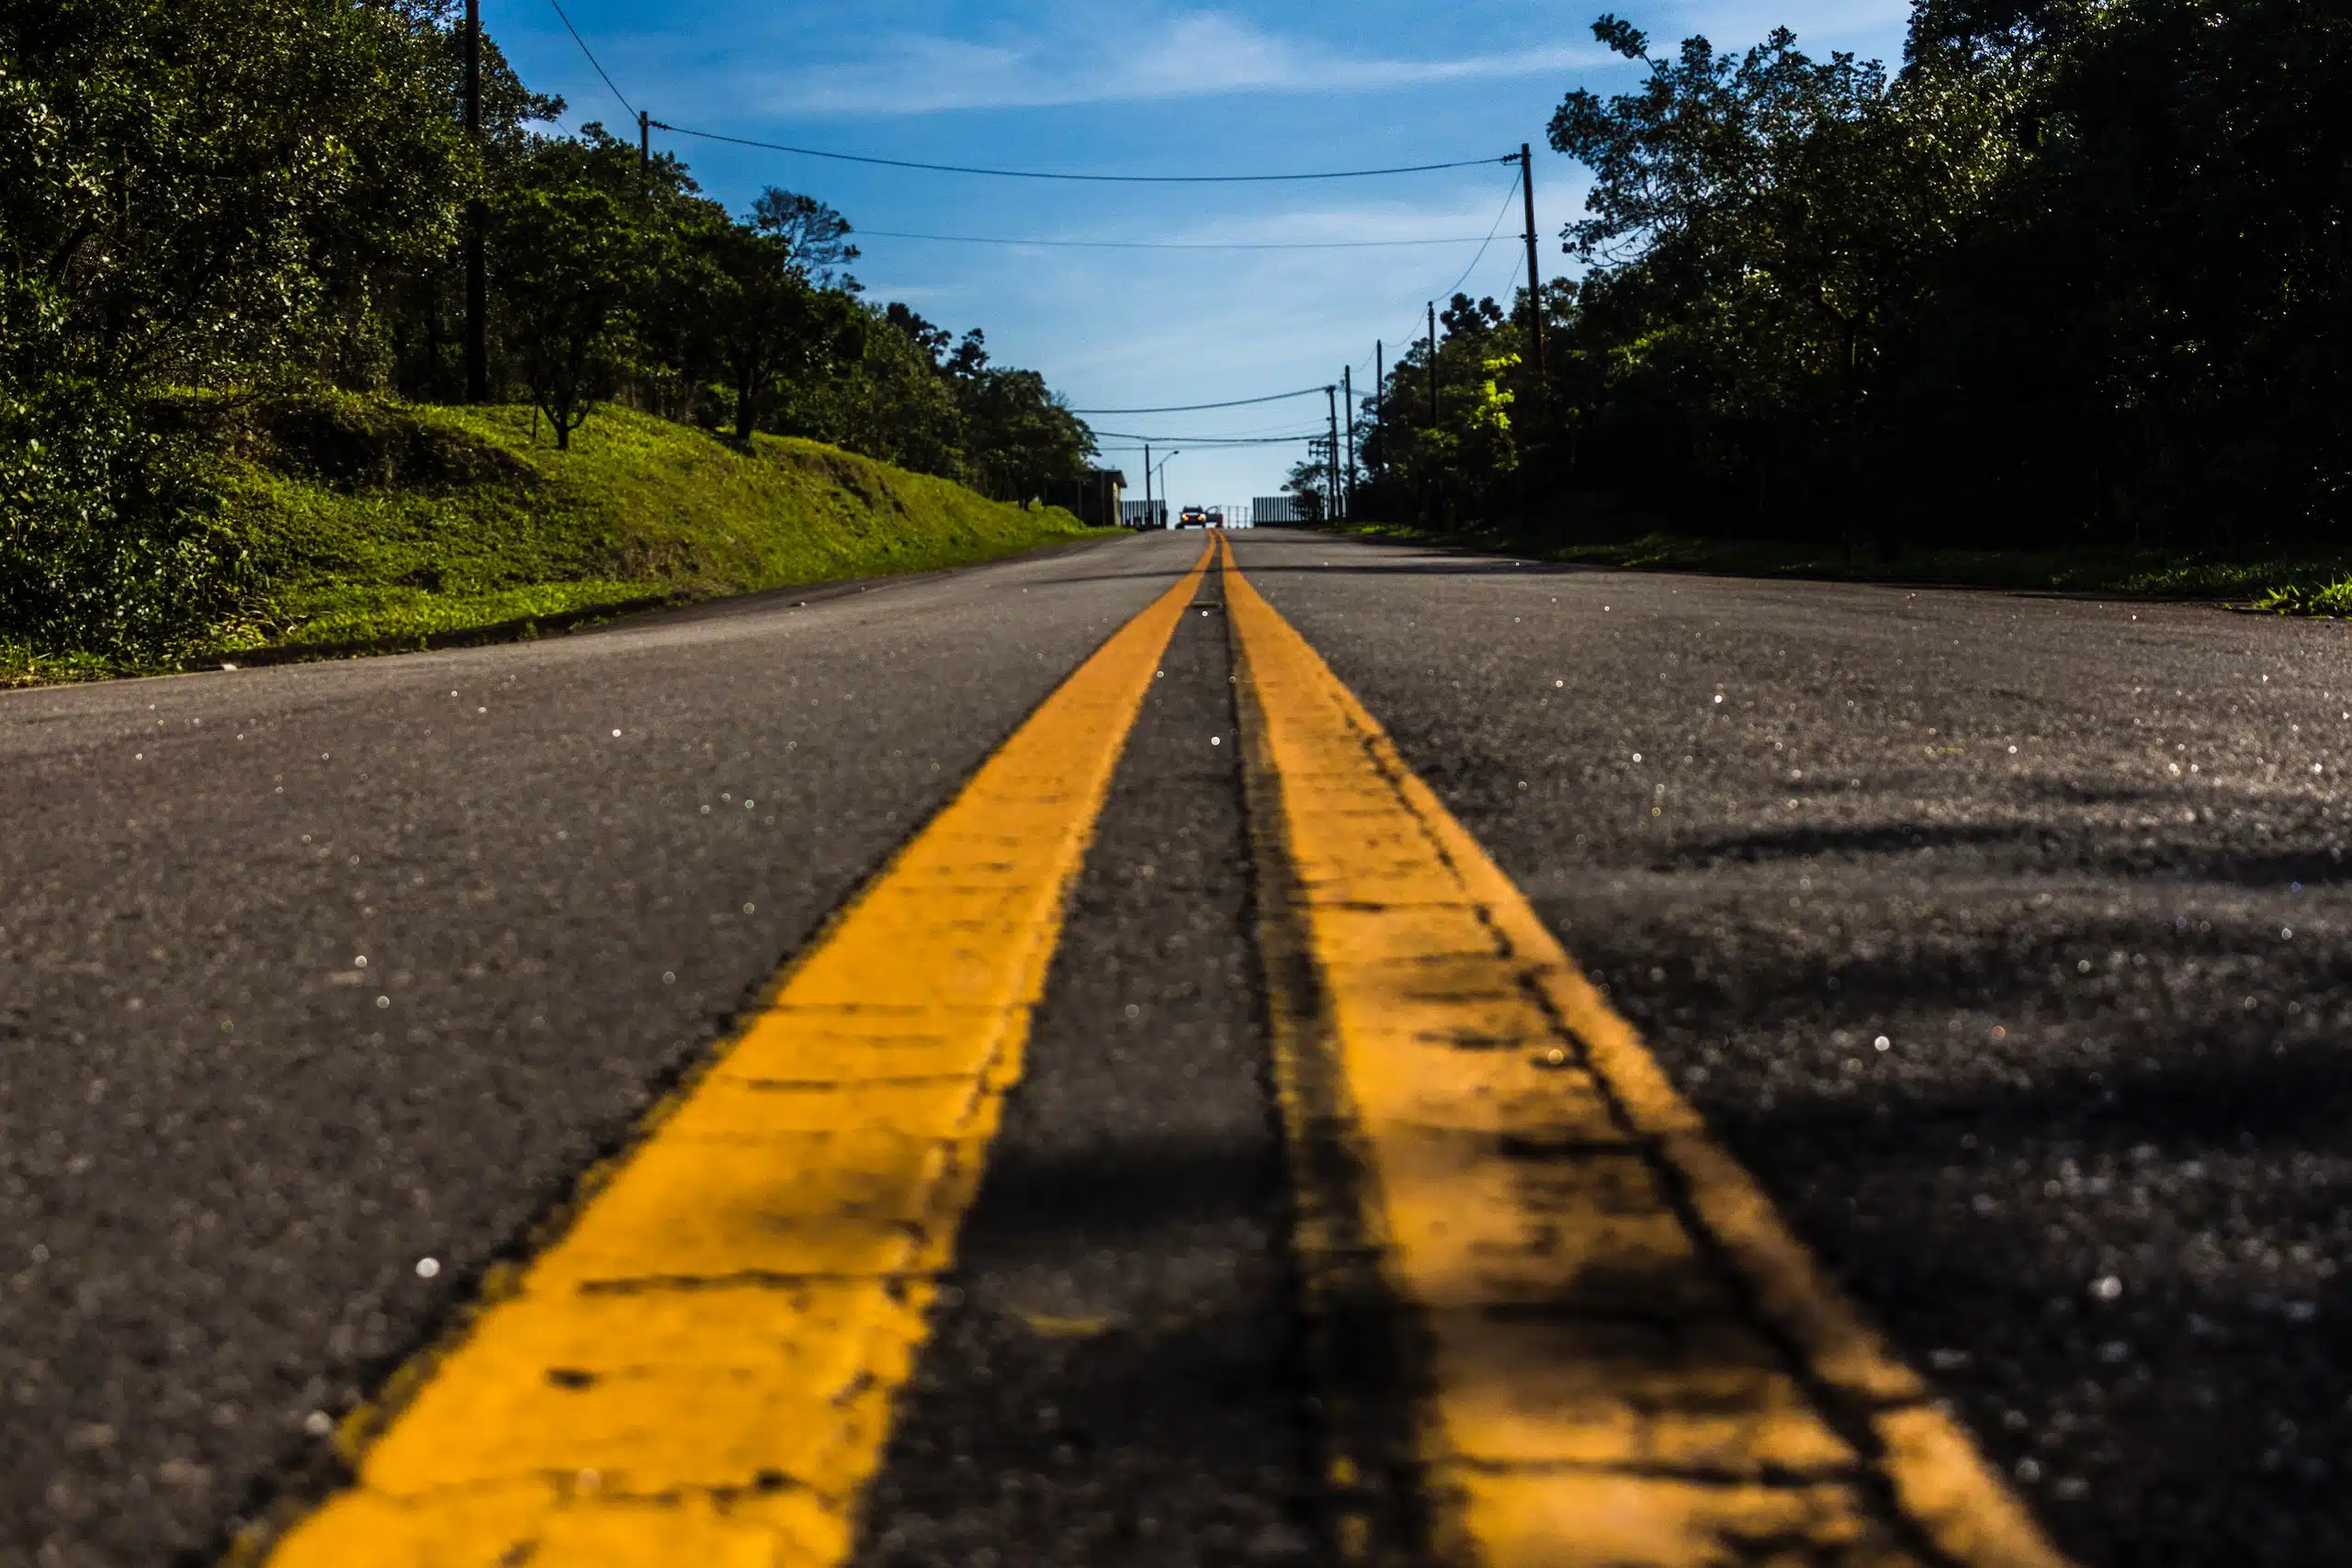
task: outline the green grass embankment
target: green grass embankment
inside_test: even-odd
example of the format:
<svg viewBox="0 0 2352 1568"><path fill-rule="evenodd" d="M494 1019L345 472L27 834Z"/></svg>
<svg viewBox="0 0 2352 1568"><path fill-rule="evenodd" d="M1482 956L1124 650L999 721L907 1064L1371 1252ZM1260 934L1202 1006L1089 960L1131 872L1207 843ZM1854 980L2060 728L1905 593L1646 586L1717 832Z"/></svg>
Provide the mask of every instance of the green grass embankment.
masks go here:
<svg viewBox="0 0 2352 1568"><path fill-rule="evenodd" d="M196 649L168 663L134 666L60 650L0 649L0 684L141 672L200 663L411 648L472 636L517 635L620 609L978 562L1094 533L1064 511L993 502L965 488L805 440L757 436L749 449L699 429L607 406L559 452L524 408L455 409L331 393L200 403L196 415L218 442L222 522L242 538L255 566L255 588Z"/></svg>
<svg viewBox="0 0 2352 1568"><path fill-rule="evenodd" d="M1841 547L1702 538L1655 533L1617 542L1570 544L1534 542L1506 531L1442 534L1402 525L1366 523L1342 525L1340 531L1363 536L1495 550L1529 558L1615 568L1772 579L1868 581L2221 602L2238 607L2286 614L2352 616L2352 555L2235 554L2113 548L2035 551L1921 549L1889 558L1867 552L1855 557Z"/></svg>

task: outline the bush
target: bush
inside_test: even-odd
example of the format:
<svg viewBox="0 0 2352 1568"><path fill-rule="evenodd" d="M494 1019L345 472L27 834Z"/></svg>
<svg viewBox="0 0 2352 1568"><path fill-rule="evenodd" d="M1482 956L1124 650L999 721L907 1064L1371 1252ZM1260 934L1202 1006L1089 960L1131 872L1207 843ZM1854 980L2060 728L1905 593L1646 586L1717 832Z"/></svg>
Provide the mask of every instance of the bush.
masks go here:
<svg viewBox="0 0 2352 1568"><path fill-rule="evenodd" d="M209 461L196 438L146 410L112 398L90 383L53 378L27 388L0 382L0 638L46 652L94 652L138 665L165 662L198 640L210 640L250 596L258 577L248 548L223 518L220 498L205 478Z"/></svg>

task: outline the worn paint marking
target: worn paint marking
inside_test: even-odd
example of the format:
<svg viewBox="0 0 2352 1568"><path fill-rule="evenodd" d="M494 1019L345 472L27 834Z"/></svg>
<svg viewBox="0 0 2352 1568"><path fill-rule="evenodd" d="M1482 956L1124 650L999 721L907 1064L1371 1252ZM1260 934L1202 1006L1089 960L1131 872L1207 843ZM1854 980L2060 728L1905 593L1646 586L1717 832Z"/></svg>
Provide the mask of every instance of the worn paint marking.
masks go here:
<svg viewBox="0 0 2352 1568"><path fill-rule="evenodd" d="M787 973L771 1002L582 1203L571 1226L416 1380L414 1394L356 1459L356 1483L295 1526L266 1558L271 1568L787 1568L839 1562L850 1550L856 1495L873 1471L997 1122L1059 933L1065 900L1160 656L1212 558L1206 550L1188 574L1084 662Z"/></svg>
<svg viewBox="0 0 2352 1568"><path fill-rule="evenodd" d="M1225 598L1242 662L1255 809L1274 812L1288 920L1311 964L1312 1001L1276 996L1277 1047L1294 1143L1344 1142L1362 1213L1337 1223L1307 1202L1301 1237L1310 1285L1357 1265L1312 1256L1319 1234L1370 1253L1414 1343L1416 1483L1427 1506L1418 1541L1383 1546L1363 1521L1342 1518L1341 1545L1362 1562L1419 1557L1498 1568L1695 1568L1768 1562L1822 1568L2064 1568L2063 1560L1926 1387L1862 1322L1492 861L1406 764L1377 722L1238 570L1226 545ZM1333 1461L1342 1482L1379 1465L1381 1455L1340 1450Z"/></svg>

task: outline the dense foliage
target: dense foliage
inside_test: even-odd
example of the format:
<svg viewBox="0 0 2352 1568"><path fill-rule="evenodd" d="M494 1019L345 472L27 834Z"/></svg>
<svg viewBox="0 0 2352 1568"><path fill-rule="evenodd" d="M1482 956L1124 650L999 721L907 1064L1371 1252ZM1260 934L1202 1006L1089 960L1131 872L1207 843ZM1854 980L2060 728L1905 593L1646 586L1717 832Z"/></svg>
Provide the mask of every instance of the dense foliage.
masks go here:
<svg viewBox="0 0 2352 1568"><path fill-rule="evenodd" d="M220 625L247 593L256 566L215 491L200 406L304 384L456 402L464 390L465 235L479 221L488 252L492 398L535 405L561 447L612 398L745 438L755 430L815 436L1018 500L1083 468L1092 439L1035 375L944 353L921 318L860 299L847 220L813 197L770 189L741 220L701 194L684 165L586 127L577 137L542 133L564 106L529 92L485 41L482 138L462 132L460 0L0 0L0 640L150 655Z"/></svg>
<svg viewBox="0 0 2352 1568"><path fill-rule="evenodd" d="M1426 344L1404 355L1363 423L1358 512L1571 529L1609 510L1723 532L1875 543L2142 542L2198 547L2335 539L2352 500L2352 13L2300 0L1921 0L1899 72L1842 55L1812 59L1785 30L1736 53L1695 38L1667 53L1614 17L1594 30L1645 74L1623 95L1568 94L1550 125L1550 141L1594 174L1586 214L1562 235L1582 276L1545 288L1546 375L1533 373L1526 301L1452 300L1437 351L1441 407L1430 418Z"/></svg>

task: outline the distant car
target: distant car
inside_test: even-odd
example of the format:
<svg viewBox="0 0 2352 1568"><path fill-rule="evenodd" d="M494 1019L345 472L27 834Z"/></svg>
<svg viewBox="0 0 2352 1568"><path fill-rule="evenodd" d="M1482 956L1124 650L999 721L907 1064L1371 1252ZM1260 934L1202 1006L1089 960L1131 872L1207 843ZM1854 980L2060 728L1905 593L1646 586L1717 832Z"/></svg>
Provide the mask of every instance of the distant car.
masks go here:
<svg viewBox="0 0 2352 1568"><path fill-rule="evenodd" d="M1187 506L1181 513L1176 525L1177 529L1211 526L1211 514L1204 509L1199 506Z"/></svg>
<svg viewBox="0 0 2352 1568"><path fill-rule="evenodd" d="M1206 526L1216 528L1222 528L1225 525L1224 515L1221 511L1213 510L1206 514Z"/></svg>

